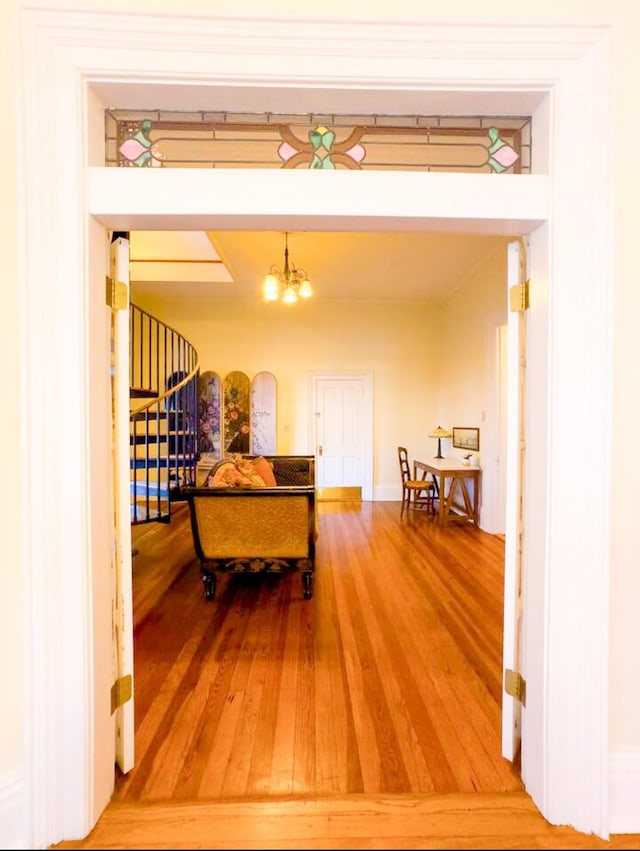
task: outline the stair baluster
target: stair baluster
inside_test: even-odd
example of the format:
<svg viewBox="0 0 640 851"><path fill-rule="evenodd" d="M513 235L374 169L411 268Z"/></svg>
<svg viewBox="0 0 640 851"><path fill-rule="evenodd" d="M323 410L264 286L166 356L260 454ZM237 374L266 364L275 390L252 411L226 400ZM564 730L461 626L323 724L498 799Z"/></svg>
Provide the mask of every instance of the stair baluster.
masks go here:
<svg viewBox="0 0 640 851"><path fill-rule="evenodd" d="M184 487L195 484L198 455L198 393L199 361L197 351L182 335L132 303L129 312L130 332L130 473L131 525L150 522L170 522L171 504L181 499Z"/></svg>

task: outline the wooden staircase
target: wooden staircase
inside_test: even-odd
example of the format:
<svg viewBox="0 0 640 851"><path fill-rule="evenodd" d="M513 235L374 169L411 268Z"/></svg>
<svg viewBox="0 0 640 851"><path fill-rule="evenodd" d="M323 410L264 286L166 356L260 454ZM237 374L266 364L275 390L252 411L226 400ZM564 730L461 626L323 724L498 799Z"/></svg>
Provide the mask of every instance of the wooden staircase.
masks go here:
<svg viewBox="0 0 640 851"><path fill-rule="evenodd" d="M132 303L129 313L130 457L130 499L132 524L170 521L172 503L182 499L182 488L195 484L198 455L198 389L199 367L197 351L182 335Z"/></svg>

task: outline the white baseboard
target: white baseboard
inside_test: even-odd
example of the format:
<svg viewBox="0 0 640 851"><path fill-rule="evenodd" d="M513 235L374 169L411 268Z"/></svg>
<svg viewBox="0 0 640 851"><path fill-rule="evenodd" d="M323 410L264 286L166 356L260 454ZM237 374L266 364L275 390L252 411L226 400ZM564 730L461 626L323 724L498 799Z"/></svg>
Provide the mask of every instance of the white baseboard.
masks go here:
<svg viewBox="0 0 640 851"><path fill-rule="evenodd" d="M609 756L609 830L610 834L635 833L640 833L640 750L632 753L614 753Z"/></svg>
<svg viewBox="0 0 640 851"><path fill-rule="evenodd" d="M9 851L13 849L22 849L30 847L27 836L25 808L26 804L26 797L24 785L24 778L16 772L7 772L0 779L0 847Z"/></svg>
<svg viewBox="0 0 640 851"><path fill-rule="evenodd" d="M399 485L378 485L374 486L374 490L373 501L396 501L400 502L402 499L402 487L400 483Z"/></svg>

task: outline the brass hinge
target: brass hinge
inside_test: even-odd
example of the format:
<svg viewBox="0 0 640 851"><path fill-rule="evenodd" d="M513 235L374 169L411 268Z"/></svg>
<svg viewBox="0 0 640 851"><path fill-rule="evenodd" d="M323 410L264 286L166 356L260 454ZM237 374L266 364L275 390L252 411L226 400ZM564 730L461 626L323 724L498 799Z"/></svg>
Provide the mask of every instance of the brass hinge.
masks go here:
<svg viewBox="0 0 640 851"><path fill-rule="evenodd" d="M526 705L526 682L520 673L506 668L505 673L505 690L507 694L513 697L517 700L524 706Z"/></svg>
<svg viewBox="0 0 640 851"><path fill-rule="evenodd" d="M128 309L128 286L123 282L115 280L109 276L106 276L106 302L109 307L114 310L124 310Z"/></svg>
<svg viewBox="0 0 640 851"><path fill-rule="evenodd" d="M132 675L127 675L115 681L111 688L111 714L115 713L115 710L128 701L132 695Z"/></svg>
<svg viewBox="0 0 640 851"><path fill-rule="evenodd" d="M510 300L510 308L511 312L523 312L529 308L529 282L528 280L511 287L509 292Z"/></svg>

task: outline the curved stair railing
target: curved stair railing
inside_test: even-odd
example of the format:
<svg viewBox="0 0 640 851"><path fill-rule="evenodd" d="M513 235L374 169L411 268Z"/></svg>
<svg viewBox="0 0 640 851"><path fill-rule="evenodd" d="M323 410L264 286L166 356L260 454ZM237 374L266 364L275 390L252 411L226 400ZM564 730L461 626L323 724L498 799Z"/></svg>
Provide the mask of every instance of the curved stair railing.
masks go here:
<svg viewBox="0 0 640 851"><path fill-rule="evenodd" d="M182 498L182 488L196 484L196 469L198 458L198 393L199 359L196 350L183 336L134 304L130 304L129 317L130 346L129 351L130 418L130 492L132 524L152 522L170 522L171 505Z"/></svg>

